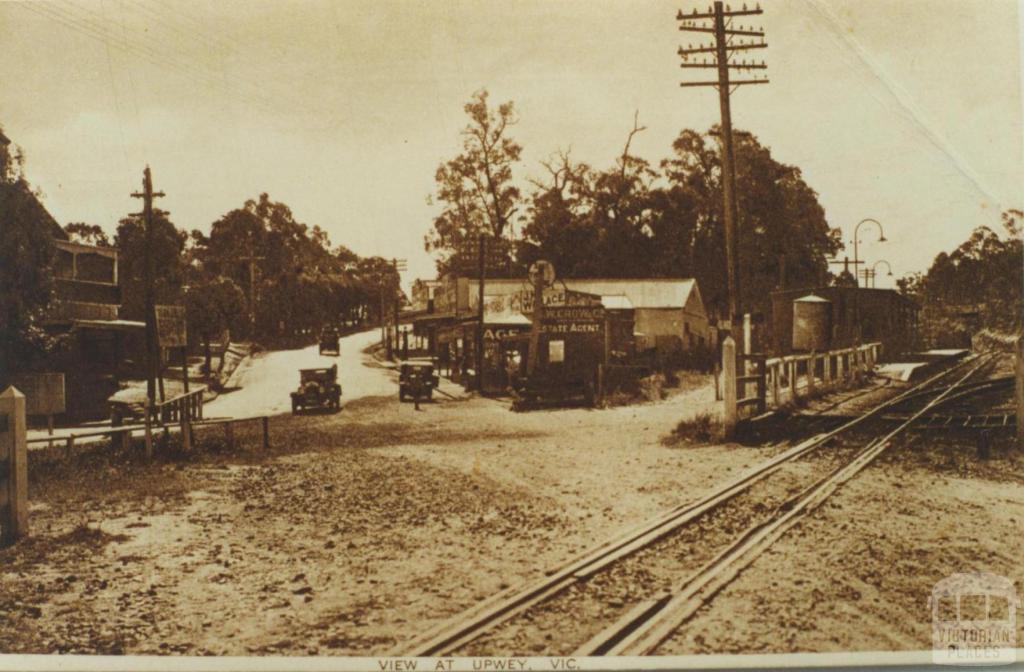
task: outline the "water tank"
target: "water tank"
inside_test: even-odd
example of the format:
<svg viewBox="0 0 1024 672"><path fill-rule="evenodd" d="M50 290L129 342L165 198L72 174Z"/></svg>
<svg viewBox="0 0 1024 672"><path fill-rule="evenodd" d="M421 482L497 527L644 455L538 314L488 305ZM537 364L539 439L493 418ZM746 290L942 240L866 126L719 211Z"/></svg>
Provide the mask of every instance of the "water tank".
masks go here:
<svg viewBox="0 0 1024 672"><path fill-rule="evenodd" d="M812 351L821 352L829 349L832 326L832 305L831 301L812 294L793 301L793 319L792 346L795 351Z"/></svg>

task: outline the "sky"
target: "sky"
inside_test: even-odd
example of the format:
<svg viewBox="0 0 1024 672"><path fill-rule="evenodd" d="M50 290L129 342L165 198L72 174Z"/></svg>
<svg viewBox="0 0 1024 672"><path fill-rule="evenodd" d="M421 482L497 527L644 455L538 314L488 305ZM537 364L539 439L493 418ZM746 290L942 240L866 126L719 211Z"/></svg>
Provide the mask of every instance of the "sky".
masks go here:
<svg viewBox="0 0 1024 672"><path fill-rule="evenodd" d="M706 130L720 118L715 89L678 87L693 76L678 67L677 47L701 40L677 30L676 10L705 9L709 0L611 2L604 0L261 1L56 0L52 2L0 2L0 126L25 153L27 177L58 221L96 223L112 233L121 217L140 208L129 194L139 188L144 165L151 165L156 188L167 193L158 203L180 228L208 231L212 221L263 192L290 206L299 221L326 229L332 241L360 254L409 259L404 281L434 276L434 263L422 244L437 208L428 204L437 165L459 152L464 105L476 90L487 88L493 102L513 101L520 117L511 134L525 149L515 177L524 185L543 174L540 162L562 148L599 169L613 164L638 113L645 130L634 138L632 151L655 163L671 154L671 142L683 128ZM870 224L860 227L861 259L889 262L896 276L926 269L936 254L957 246L979 224L998 228L1002 209L1024 207L1024 147L1019 9L1014 0L767 0L763 16L740 22L764 27L770 47L755 54L767 62L770 84L741 87L732 98L734 126L755 133L779 161L799 167L824 206L828 221L851 242L855 224L869 217L882 223L887 243ZM881 265L877 286L893 286Z"/></svg>

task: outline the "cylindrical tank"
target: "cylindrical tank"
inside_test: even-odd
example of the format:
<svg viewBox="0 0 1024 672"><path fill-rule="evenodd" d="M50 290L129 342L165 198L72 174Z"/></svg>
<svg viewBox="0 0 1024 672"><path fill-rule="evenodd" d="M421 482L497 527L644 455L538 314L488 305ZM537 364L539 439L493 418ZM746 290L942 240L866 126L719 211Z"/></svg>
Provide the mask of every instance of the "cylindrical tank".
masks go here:
<svg viewBox="0 0 1024 672"><path fill-rule="evenodd" d="M793 319L792 346L795 351L814 351L821 352L829 349L832 326L832 305L831 301L812 294L793 301Z"/></svg>

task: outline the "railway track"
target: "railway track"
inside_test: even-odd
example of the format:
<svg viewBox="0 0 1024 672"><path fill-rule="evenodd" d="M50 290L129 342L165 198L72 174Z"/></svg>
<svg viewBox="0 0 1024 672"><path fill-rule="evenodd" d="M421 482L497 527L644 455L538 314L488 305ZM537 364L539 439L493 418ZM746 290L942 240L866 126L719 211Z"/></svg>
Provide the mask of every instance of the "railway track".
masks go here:
<svg viewBox="0 0 1024 672"><path fill-rule="evenodd" d="M784 533L847 480L857 474L890 445L891 440L937 404L954 394L989 363L970 358L878 405L841 426L803 441L694 502L678 506L549 572L540 580L496 595L401 647L397 655L432 656L460 653L464 655L484 654L539 646L561 648L576 655L635 654L650 653L685 620ZM869 423L910 398L926 402L900 425L882 436ZM967 372L950 385L938 384L973 364ZM929 400L920 393L930 390L935 395ZM690 570L687 579L680 584L677 578ZM560 633L560 641L550 641L553 632Z"/></svg>

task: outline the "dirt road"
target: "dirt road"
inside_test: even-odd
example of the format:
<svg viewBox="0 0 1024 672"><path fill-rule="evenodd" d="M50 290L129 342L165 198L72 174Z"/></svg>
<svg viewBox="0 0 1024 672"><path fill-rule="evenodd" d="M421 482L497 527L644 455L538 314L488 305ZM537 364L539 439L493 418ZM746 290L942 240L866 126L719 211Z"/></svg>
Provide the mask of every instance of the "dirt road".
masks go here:
<svg viewBox="0 0 1024 672"><path fill-rule="evenodd" d="M240 365L229 381L229 387L239 388L222 394L205 406L206 416L242 417L252 415L269 415L291 411L289 393L297 386L299 369L327 367L337 363L343 391L343 404L366 397L395 394L397 389L385 368L371 364L370 358L361 351L379 340L379 332L375 329L340 338L340 356L320 356L317 344L301 349L258 353Z"/></svg>

